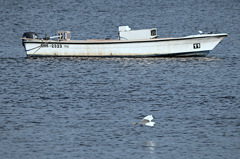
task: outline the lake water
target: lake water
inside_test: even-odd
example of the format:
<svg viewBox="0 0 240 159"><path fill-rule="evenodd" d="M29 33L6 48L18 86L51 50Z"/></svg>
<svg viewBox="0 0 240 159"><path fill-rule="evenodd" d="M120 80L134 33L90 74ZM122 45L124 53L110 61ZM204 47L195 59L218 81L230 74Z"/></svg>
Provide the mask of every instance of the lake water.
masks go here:
<svg viewBox="0 0 240 159"><path fill-rule="evenodd" d="M19 1L9 0L0 2L0 31L2 38L0 45L0 157L6 159L25 158L23 159L42 158L62 159L71 158L102 158L106 159L121 158L148 158L152 159L167 158L205 158L213 159L226 158L237 159L240 155L240 23L240 0L234 0L170 0L166 1L160 0L131 0L81 0L63 0L53 1L47 0L29 1L25 0ZM160 37L168 37L183 36L195 34L200 30L205 32L228 33L231 38L225 38L207 57L195 58L27 58L23 49L20 38L24 32L33 31L38 33L42 37L46 34L53 37L59 29L71 31L72 39L107 38L117 38L118 25L129 25L132 29L157 28ZM155 127L147 127L131 124L135 122L139 122L145 115L153 114L156 123Z"/></svg>

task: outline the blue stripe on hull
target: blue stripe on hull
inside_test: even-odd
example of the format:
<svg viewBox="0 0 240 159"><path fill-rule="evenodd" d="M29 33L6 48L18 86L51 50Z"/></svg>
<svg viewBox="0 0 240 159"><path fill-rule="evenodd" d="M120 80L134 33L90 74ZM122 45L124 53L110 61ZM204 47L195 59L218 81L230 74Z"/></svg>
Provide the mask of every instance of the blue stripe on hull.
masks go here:
<svg viewBox="0 0 240 159"><path fill-rule="evenodd" d="M70 56L66 55L38 55L40 54L26 55L29 57L130 57L135 58L140 57L138 58L143 57L204 57L208 55L209 53L209 51L202 51L200 52L188 52L180 53L164 54L159 54L143 55L136 55L130 56L132 55L120 56L121 55L116 56L112 55L106 56L78 56L80 55L75 56L69 55Z"/></svg>

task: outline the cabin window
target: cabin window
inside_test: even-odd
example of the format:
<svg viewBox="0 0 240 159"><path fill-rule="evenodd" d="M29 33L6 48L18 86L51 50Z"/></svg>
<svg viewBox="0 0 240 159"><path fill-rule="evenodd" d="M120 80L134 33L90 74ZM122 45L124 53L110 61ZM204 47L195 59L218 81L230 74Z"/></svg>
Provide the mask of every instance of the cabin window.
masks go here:
<svg viewBox="0 0 240 159"><path fill-rule="evenodd" d="M151 30L151 36L156 36L156 30Z"/></svg>

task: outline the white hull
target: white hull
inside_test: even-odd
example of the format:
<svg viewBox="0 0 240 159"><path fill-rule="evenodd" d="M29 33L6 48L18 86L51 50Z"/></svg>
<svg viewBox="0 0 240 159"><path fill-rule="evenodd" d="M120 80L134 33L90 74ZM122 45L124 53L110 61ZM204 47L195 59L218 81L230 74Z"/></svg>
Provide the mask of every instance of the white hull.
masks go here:
<svg viewBox="0 0 240 159"><path fill-rule="evenodd" d="M72 40L66 41L51 40L29 39L24 39L23 44L25 48L27 56L69 56L92 57L138 57L161 56L206 56L223 38L227 36L227 34L204 34L202 35L196 35L184 37L176 38L160 38L156 39L134 40L81 40L76 41Z"/></svg>

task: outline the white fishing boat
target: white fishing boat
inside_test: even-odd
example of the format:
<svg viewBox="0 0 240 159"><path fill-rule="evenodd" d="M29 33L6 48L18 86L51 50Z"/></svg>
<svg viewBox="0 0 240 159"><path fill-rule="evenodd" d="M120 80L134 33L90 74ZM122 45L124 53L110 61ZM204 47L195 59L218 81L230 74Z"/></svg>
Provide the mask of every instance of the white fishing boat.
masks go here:
<svg viewBox="0 0 240 159"><path fill-rule="evenodd" d="M29 32L25 33L21 39L26 52L27 56L61 56L94 57L163 57L167 56L169 57L202 56L206 56L210 51L214 49L219 42L228 35L226 33L216 34L201 34L186 36L184 37L158 38L157 31L156 27L152 29L132 30L127 26L120 26L118 34L119 35L118 39L110 40L112 39L98 39L76 40L70 40L70 31L58 31L57 36L41 38L38 38L37 34L33 32Z"/></svg>

